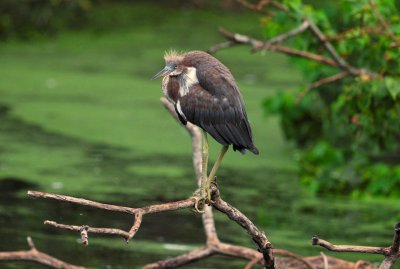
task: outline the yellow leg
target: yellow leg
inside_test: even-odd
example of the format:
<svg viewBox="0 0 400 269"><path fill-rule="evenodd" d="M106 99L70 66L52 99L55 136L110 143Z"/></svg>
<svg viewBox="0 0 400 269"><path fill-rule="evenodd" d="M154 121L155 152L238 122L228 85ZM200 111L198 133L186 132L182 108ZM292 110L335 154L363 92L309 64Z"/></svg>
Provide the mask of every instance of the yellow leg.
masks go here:
<svg viewBox="0 0 400 269"><path fill-rule="evenodd" d="M229 144L228 146L224 146L222 147L217 159L211 171L206 183L205 190L207 198L206 199L206 203L211 203L211 183L212 183L217 172L224 156L228 149L229 149Z"/></svg>
<svg viewBox="0 0 400 269"><path fill-rule="evenodd" d="M207 193L206 188L207 181L208 160L209 150L207 137L207 133L203 131L202 134L202 172L199 192L195 193L194 195L195 201L196 199L195 206L195 211L199 213L203 213L204 211L206 193Z"/></svg>

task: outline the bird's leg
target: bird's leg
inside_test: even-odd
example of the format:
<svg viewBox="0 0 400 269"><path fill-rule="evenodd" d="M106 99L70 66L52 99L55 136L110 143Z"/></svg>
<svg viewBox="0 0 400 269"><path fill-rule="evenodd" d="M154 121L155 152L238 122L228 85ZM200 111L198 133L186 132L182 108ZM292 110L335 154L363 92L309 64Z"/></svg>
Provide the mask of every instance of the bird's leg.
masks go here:
<svg viewBox="0 0 400 269"><path fill-rule="evenodd" d="M206 184L208 180L207 181L208 160L209 150L208 146L207 133L203 131L202 134L202 171L200 185L200 190L196 191L194 195L195 200L195 211L199 213L203 213L206 200Z"/></svg>
<svg viewBox="0 0 400 269"><path fill-rule="evenodd" d="M222 147L217 159L208 177L205 188L206 194L206 203L209 204L211 203L211 183L213 182L219 167L225 154L229 148L229 145Z"/></svg>

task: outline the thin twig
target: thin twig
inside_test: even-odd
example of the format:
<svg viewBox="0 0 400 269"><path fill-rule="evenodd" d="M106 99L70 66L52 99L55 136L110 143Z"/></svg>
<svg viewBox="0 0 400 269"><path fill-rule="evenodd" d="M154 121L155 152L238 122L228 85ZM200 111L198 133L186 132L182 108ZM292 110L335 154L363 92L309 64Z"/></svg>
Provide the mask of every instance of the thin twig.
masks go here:
<svg viewBox="0 0 400 269"><path fill-rule="evenodd" d="M259 263L262 258L263 257L258 257L256 258L255 258L249 261L249 263L243 268L246 269L252 269L255 265Z"/></svg>
<svg viewBox="0 0 400 269"><path fill-rule="evenodd" d="M86 225L83 226L86 227L87 233L114 235L115 235L123 237L124 239L128 241L128 239L130 236L130 234L124 230L111 228L103 228L93 227ZM44 223L46 225L52 226L52 227L64 230L75 231L81 233L82 226L74 225L70 225L58 223L54 221L45 220ZM84 245L89 243L87 242L82 242Z"/></svg>
<svg viewBox="0 0 400 269"><path fill-rule="evenodd" d="M228 48L234 46L235 44L234 42L230 41L225 41L227 42L222 42L214 45L207 50L208 53L212 54L222 49Z"/></svg>
<svg viewBox="0 0 400 269"><path fill-rule="evenodd" d="M349 73L354 76L355 75L359 75L359 71L355 68L351 66L341 57L338 54L333 46L319 28L318 26L313 23L310 19L306 19L309 23L309 28L311 31L319 40L323 45L328 52L332 57L335 62L337 63L338 67L339 68Z"/></svg>
<svg viewBox="0 0 400 269"><path fill-rule="evenodd" d="M312 83L308 86L308 89L318 88L319 87L326 84L332 83L334 82L350 76L351 75L347 72L341 72L328 77L323 78Z"/></svg>
<svg viewBox="0 0 400 269"><path fill-rule="evenodd" d="M234 45L243 44L251 45L254 50L265 50L278 52L292 56L309 59L323 64L338 68L337 64L334 60L325 57L321 55L305 51L298 50L283 46L274 44L266 45L269 41L262 41L248 36L243 34L233 33L221 28L220 31L224 36L226 38L234 42Z"/></svg>
<svg viewBox="0 0 400 269"><path fill-rule="evenodd" d="M286 33L281 34L276 36L272 38L266 42L265 43L263 48L266 49L267 49L270 45L283 43L285 41L297 35L298 35L306 30L310 27L310 23L308 20L304 20L300 25L295 28L291 30Z"/></svg>
<svg viewBox="0 0 400 269"><path fill-rule="evenodd" d="M320 252L320 254L323 260L324 265L324 269L329 269L329 265L327 257L323 252Z"/></svg>
<svg viewBox="0 0 400 269"><path fill-rule="evenodd" d="M53 268L60 269L85 269L85 267L72 265L51 256L36 249L36 248L31 237L27 237L27 241L30 248L30 250L26 251L14 251L0 252L0 261L33 261Z"/></svg>
<svg viewBox="0 0 400 269"><path fill-rule="evenodd" d="M80 198L57 194L34 191L28 191L28 195L32 197L39 198L50 199L82 205L110 211L125 213L135 216L133 224L128 232L120 229L110 228L97 228L84 225L72 225L62 224L48 220L43 223L56 228L73 231L78 231L80 234L84 245L88 245L88 233L102 234L117 235L123 237L127 242L131 240L139 229L142 223L143 215L161 212L176 210L186 208L194 207L194 199L190 198L183 200L154 205L147 206L140 208L133 208L102 203ZM85 230L81 229L85 226Z"/></svg>
<svg viewBox="0 0 400 269"><path fill-rule="evenodd" d="M314 265L311 263L306 259L298 255L293 253L286 250L279 249L274 251L274 253L277 255L288 257L301 262L302 263L308 268L311 269L315 269Z"/></svg>
<svg viewBox="0 0 400 269"><path fill-rule="evenodd" d="M400 252L399 248L400 244L400 222L395 225L394 234L392 243L390 247L375 247L363 246L341 245L334 245L327 241L319 238L317 236L313 236L312 241L312 245L319 245L329 250L337 252L354 252L376 254L380 254L386 256L382 262L379 267L379 269L390 269L400 256Z"/></svg>
<svg viewBox="0 0 400 269"><path fill-rule="evenodd" d="M327 241L319 238L317 236L313 236L312 240L312 244L321 246L331 251L338 252L357 252L362 253L379 254L384 255L388 254L388 249L383 247L358 246L348 245L334 245Z"/></svg>
<svg viewBox="0 0 400 269"><path fill-rule="evenodd" d="M251 9L261 13L264 13L263 10L264 7L270 5L280 10L287 11L288 11L287 7L280 3L276 1L270 0L260 0L259 3L255 4L249 2L245 0L235 0L239 3L249 9Z"/></svg>
<svg viewBox="0 0 400 269"><path fill-rule="evenodd" d="M207 247L203 247L198 249L197 249L187 253L167 259L148 264L141 268L144 269L150 269L171 268L176 268L196 261L210 256L214 254L211 248Z"/></svg>

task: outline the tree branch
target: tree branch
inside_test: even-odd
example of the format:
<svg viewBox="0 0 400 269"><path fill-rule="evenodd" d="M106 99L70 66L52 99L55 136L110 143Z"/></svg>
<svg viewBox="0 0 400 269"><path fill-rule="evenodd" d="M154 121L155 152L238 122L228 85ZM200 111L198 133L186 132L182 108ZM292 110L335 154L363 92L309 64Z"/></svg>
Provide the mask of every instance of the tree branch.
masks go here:
<svg viewBox="0 0 400 269"><path fill-rule="evenodd" d="M264 233L257 228L245 215L235 208L226 202L221 199L218 189L214 186L215 188L212 194L213 207L220 211L224 213L232 220L239 224L243 228L251 235L254 242L258 245L259 249L263 256L266 269L271 269L275 268L275 264L273 255L272 250L272 245Z"/></svg>
<svg viewBox="0 0 400 269"><path fill-rule="evenodd" d="M346 245L334 245L327 241L319 238L315 235L312 239L312 244L321 246L331 251L338 252L354 252L365 253L376 254L380 254L385 255L383 254L387 253L387 248L379 247L360 246Z"/></svg>
<svg viewBox="0 0 400 269"><path fill-rule="evenodd" d="M333 59L337 64L338 68L339 68L345 71L354 76L355 75L359 75L359 71L355 68L351 66L341 57L338 54L332 45L326 37L322 32L310 19L306 19L309 23L309 28L311 31L318 39L323 45L328 52L332 57Z"/></svg>
<svg viewBox="0 0 400 269"><path fill-rule="evenodd" d="M399 257L400 256L400 252L399 248L400 244L400 222L395 225L394 231L394 235L392 244L390 248L389 249L389 253L386 254L384 259L379 268L380 269L388 269L392 267Z"/></svg>
<svg viewBox="0 0 400 269"><path fill-rule="evenodd" d="M206 206L202 219L204 228L207 238L205 246L182 255L146 265L144 268L165 268L178 267L215 254L225 255L237 257L252 261L253 266L256 261L269 269L276 268L275 260L272 249L272 245L264 233L257 227L242 213L237 209L223 200L215 182L211 187L212 202L212 206ZM82 244L88 245L88 233L107 234L121 236L128 242L140 228L144 215L149 214L186 208L193 208L194 204L194 199L190 198L183 200L161 204L153 205L137 208L101 203L85 199L62 195L33 191L28 191L29 196L38 198L49 199L92 207L99 209L123 213L135 216L134 222L129 231L111 228L97 228L84 225L70 225L57 223L53 221L45 221L46 224L56 228L79 232L82 240ZM224 243L219 240L216 230L212 211L212 207L223 213L238 224L250 234L253 240L258 245L258 251L248 248ZM193 163L198 184L201 176L201 133L198 127L189 123L185 127L192 137L193 159ZM320 261L313 259L303 258L286 250L274 249L275 254L287 257L289 257L289 261L295 261L311 269L317 268L313 264ZM173 105L166 99L162 97L161 101L170 113L178 120ZM288 262L288 260L279 260L280 263ZM296 267L285 267L288 268L298 268Z"/></svg>
<svg viewBox="0 0 400 269"><path fill-rule="evenodd" d="M379 267L379 269L390 269L400 256L400 252L399 248L400 244L400 222L395 225L394 231L394 235L392 243L390 247L376 247L364 246L342 245L334 245L327 241L319 238L317 236L313 236L312 241L312 245L319 245L331 251L338 252L353 252L375 254L380 254L386 256L382 262Z"/></svg>
<svg viewBox="0 0 400 269"><path fill-rule="evenodd" d="M26 261L33 261L53 268L60 269L85 269L85 267L77 266L67 263L51 256L36 249L36 248L31 237L27 237L27 241L30 248L30 250L26 251L16 251L0 252L0 260L7 261L12 261L10 260L19 261L19 260Z"/></svg>
<svg viewBox="0 0 400 269"><path fill-rule="evenodd" d="M176 268L196 261L210 256L214 254L215 254L213 250L206 246L204 247L203 247L181 255L167 259L155 262L144 266L142 269L149 269L170 268Z"/></svg>
<svg viewBox="0 0 400 269"><path fill-rule="evenodd" d="M273 51L278 52L292 56L309 59L323 64L338 68L337 64L334 60L325 57L321 55L295 49L275 44L270 44L269 41L262 41L248 36L243 34L233 33L221 28L220 31L225 38L233 42L232 44L236 45L243 44L250 45L254 51L263 50ZM212 48L215 53L215 49L213 46Z"/></svg>
<svg viewBox="0 0 400 269"><path fill-rule="evenodd" d="M224 37L229 41L227 42L219 43L209 48L209 53L214 53L221 49L227 48L242 44L251 46L253 51L273 51L295 57L299 57L320 63L337 69L343 71L336 75L322 79L313 83L309 87L309 89L319 87L327 83L331 83L349 76L360 76L374 79L381 77L378 73L362 68L358 68L351 65L343 58L338 53L327 37L315 23L308 18L304 18L302 23L288 32L278 35L268 40L264 41L253 38L249 36L237 33L233 33L221 28L220 31ZM322 54L318 54L281 45L281 44L288 39L298 35L307 30L308 30L317 38L331 58L326 57ZM253 10L260 11L257 4L253 4L243 0L238 0L239 3ZM385 29L390 32L387 24L383 19ZM374 7L372 0L370 0L372 9ZM281 9L288 13L290 15L288 10ZM397 40L394 35L393 41ZM374 11L377 12L376 6ZM379 18L379 13L376 14Z"/></svg>
<svg viewBox="0 0 400 269"><path fill-rule="evenodd" d="M287 32L288 33L281 34L272 38L266 42L265 43L263 48L265 49L266 48L270 45L274 44L278 44L282 43L287 40L297 35L298 35L306 30L310 27L310 21L308 20L304 20L299 26Z"/></svg>
<svg viewBox="0 0 400 269"><path fill-rule="evenodd" d="M239 3L245 7L249 9L255 10L255 11L263 13L263 8L270 5L280 10L287 11L288 11L287 7L276 1L270 0L260 0L257 4L251 3L245 0L235 0Z"/></svg>
<svg viewBox="0 0 400 269"><path fill-rule="evenodd" d="M194 199L190 198L183 200L161 204L147 206L140 208L133 208L102 203L97 202L85 199L63 195L34 191L28 191L28 196L37 198L50 199L71 203L92 207L104 210L125 213L135 216L133 224L128 232L120 229L108 228L97 228L84 225L77 226L73 225L60 224L56 222L47 220L43 223L53 227L66 230L82 232L82 228L85 227L86 232L83 236L87 238L82 240L82 244L88 245L88 233L102 234L117 235L123 237L128 242L134 236L141 226L143 215L161 212L176 210L184 208L189 208L194 206Z"/></svg>

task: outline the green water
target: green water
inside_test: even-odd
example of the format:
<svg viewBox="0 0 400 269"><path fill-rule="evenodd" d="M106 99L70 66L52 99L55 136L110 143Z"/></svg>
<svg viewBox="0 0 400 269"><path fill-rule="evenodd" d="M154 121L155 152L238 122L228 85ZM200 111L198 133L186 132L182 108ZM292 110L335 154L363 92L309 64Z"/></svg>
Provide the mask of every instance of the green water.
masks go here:
<svg viewBox="0 0 400 269"><path fill-rule="evenodd" d="M163 67L162 54L171 47L180 50L206 49L212 44L223 41L216 30L219 26L259 36L258 17L251 13L183 10L174 11L161 7L137 6L116 6L95 9L91 18L92 27L81 31L63 32L54 38L38 38L29 42L11 41L0 45L0 251L27 249L25 237L31 235L39 249L68 262L93 268L138 268L144 264L185 252L201 245L204 239L200 216L188 210L146 216L138 233L128 245L120 238L91 235L89 247L79 245L78 234L53 229L42 225L44 219L71 224L128 229L131 224L131 217L57 202L30 199L25 195L28 189L53 192L134 207L186 198L195 190L191 158L191 144L188 135L169 115L159 103L161 81L152 81L148 79ZM301 187L296 178L295 150L283 139L277 118L265 118L260 105L264 97L279 91L295 88L302 83L301 77L283 56L272 54L250 54L248 48L239 47L216 54L233 72L243 93L260 156L229 152L219 173L219 183L223 198L239 208L264 230L274 245L304 255L319 255L321 249L310 245L310 238L314 234L337 243L387 246L392 239L392 227L398 219L399 206L397 201L369 199L363 201L333 197L314 197ZM218 212L215 217L219 234L223 241L254 247L248 235ZM246 262L226 257L213 257L185 268L242 268ZM115 31L105 17L118 12L130 15L127 25ZM0 268L43 268L36 264L18 262L1 262ZM354 260L361 258L372 261L380 261L379 256L341 254L336 256ZM212 162L220 147L211 141Z"/></svg>

